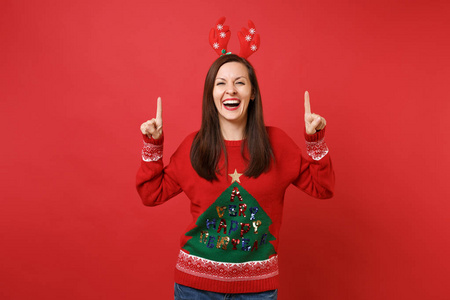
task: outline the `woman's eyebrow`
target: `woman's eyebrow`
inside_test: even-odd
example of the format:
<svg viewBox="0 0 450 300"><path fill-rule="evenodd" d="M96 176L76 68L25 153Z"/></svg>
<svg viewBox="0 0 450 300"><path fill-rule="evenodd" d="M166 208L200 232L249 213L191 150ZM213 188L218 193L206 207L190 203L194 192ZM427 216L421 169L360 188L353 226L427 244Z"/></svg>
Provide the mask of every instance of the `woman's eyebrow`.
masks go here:
<svg viewBox="0 0 450 300"><path fill-rule="evenodd" d="M233 79L234 81L236 80L243 79L247 79L247 77L245 76L239 76ZM226 79L219 77L217 77L216 80L221 80L226 81Z"/></svg>

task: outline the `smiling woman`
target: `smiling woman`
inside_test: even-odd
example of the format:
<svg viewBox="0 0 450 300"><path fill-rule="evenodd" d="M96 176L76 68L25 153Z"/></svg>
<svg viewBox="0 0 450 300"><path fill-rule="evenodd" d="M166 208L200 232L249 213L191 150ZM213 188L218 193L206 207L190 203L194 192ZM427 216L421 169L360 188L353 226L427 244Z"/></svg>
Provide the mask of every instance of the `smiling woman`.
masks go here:
<svg viewBox="0 0 450 300"><path fill-rule="evenodd" d="M217 74L215 85L213 91L214 102L219 115L220 126L222 130L223 137L227 140L241 140L244 135L244 131L247 121L247 111L250 100L254 98L254 94L251 83L248 77L248 71L244 64L237 62L228 62L221 66Z"/></svg>
<svg viewBox="0 0 450 300"><path fill-rule="evenodd" d="M202 123L199 131L188 136L181 144L165 167L161 159L163 154L162 109L161 99L158 99L156 118L141 124L144 141L142 165L137 174L137 189L145 205L154 206L162 204L182 191L190 198L193 221L181 239L181 248L175 270L175 299L191 299L199 295L205 299L223 299L228 294L233 294L234 299L276 299L279 280L277 251L279 230L281 225L284 196L287 186L293 184L308 194L318 198L332 198L334 187L334 174L328 150L324 140L326 122L323 117L311 113L309 94L305 92L305 137L307 142L308 158L303 157L300 150L290 138L280 129L265 126L260 91L254 68L245 58L234 54L225 54L215 60L208 71L205 81L202 106ZM218 28L226 33L228 28L219 23Z"/></svg>
<svg viewBox="0 0 450 300"><path fill-rule="evenodd" d="M206 77L203 98L202 124L199 132L193 142L190 156L193 168L205 179L217 179L217 166L222 153L227 151L223 140L245 140L246 147L251 154L249 163L245 172L245 176L257 177L269 167L272 156L272 150L264 123L261 97L258 82L254 68L247 60L236 55L231 54L219 57L212 65Z"/></svg>

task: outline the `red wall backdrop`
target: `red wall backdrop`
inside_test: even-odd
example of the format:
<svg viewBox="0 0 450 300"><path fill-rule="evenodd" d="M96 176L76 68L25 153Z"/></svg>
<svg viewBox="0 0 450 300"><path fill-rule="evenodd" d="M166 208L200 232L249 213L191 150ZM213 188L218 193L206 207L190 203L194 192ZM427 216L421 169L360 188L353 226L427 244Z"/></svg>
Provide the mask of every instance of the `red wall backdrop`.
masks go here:
<svg viewBox="0 0 450 300"><path fill-rule="evenodd" d="M450 235L448 173L449 165L449 80L450 76L449 5L444 1L233 1L68 1L46 0L38 1L4 0L0 3L0 108L1 114L0 299L171 299L173 291L173 269L179 248L179 239L190 220L187 198L182 194L161 207L143 207L134 188L135 174L140 163L140 123L154 116L157 95L163 98L166 141L165 152L166 162L185 135L199 128L203 79L215 56L207 41L209 30L220 16L226 16L233 34L230 50L238 52L237 32L251 17L261 35L261 50L250 59L257 70L263 95L266 123L283 129L303 147L303 91L310 90L313 111L326 116L328 123L327 138L337 175L336 197L327 201L310 198L293 187L287 191L284 221L280 239L281 278L280 299L448 299Z"/></svg>

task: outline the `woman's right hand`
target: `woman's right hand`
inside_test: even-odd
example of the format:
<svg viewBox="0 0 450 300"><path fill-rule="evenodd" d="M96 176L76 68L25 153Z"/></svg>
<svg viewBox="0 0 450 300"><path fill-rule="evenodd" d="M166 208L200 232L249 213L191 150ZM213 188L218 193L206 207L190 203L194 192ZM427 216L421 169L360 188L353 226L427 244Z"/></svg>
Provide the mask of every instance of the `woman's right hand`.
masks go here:
<svg viewBox="0 0 450 300"><path fill-rule="evenodd" d="M162 118L162 110L161 97L158 97L157 102L157 107L156 118L154 118L143 123L140 128L142 133L143 134L148 136L149 138L158 139L162 136L162 125L163 127Z"/></svg>

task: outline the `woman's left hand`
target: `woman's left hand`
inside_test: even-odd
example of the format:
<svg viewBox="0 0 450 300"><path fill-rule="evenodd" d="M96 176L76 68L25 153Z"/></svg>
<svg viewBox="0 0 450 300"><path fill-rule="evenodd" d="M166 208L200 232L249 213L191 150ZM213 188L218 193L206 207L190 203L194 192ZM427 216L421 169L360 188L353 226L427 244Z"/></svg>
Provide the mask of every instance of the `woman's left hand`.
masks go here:
<svg viewBox="0 0 450 300"><path fill-rule="evenodd" d="M305 91L304 97L305 115L304 117L305 121L305 129L307 134L312 135L318 131L323 129L326 125L326 119L317 114L311 112L310 102L309 95L308 91Z"/></svg>

